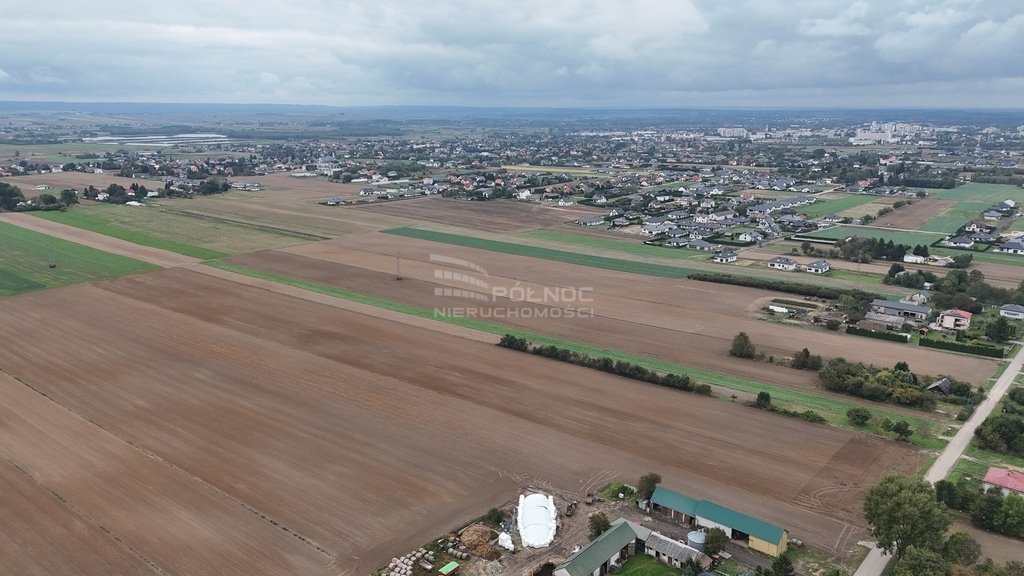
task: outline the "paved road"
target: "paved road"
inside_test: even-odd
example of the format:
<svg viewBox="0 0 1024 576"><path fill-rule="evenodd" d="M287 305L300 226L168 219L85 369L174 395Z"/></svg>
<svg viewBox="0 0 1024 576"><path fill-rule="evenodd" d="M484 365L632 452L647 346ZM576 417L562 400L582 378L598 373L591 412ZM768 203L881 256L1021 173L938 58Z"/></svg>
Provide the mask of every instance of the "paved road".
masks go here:
<svg viewBox="0 0 1024 576"><path fill-rule="evenodd" d="M929 482L933 483L946 478L969 444L976 430L998 404L1024 366L1024 347L1022 347L1010 362L1003 374L999 377L985 399L978 407L972 416L959 430L926 473L924 477ZM868 555L853 576L881 576L890 558L879 549L872 547Z"/></svg>

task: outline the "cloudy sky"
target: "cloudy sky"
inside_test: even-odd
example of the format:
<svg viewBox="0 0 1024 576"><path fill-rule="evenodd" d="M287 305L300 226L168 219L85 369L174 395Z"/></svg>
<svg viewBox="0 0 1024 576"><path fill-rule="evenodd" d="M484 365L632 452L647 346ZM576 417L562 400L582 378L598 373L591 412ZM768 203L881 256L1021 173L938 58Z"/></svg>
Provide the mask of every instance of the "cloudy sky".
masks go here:
<svg viewBox="0 0 1024 576"><path fill-rule="evenodd" d="M1020 0L387 0L347 2L339 0L174 0L165 2L48 0L22 3L4 15L0 47L0 100L207 102L328 104L336 105L711 106L1024 107L1024 3Z"/></svg>

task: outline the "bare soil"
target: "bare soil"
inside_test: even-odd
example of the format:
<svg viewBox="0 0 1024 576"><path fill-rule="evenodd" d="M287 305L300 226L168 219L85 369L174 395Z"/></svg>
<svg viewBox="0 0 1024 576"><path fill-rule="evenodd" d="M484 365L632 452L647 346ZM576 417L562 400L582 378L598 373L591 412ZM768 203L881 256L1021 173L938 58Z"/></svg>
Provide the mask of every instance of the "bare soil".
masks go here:
<svg viewBox="0 0 1024 576"><path fill-rule="evenodd" d="M384 214L450 226L494 232L516 232L571 222L584 215L605 214L606 210L581 207L561 207L509 200L477 201L453 200L433 196L399 201L374 203L352 206L352 210Z"/></svg>
<svg viewBox="0 0 1024 576"><path fill-rule="evenodd" d="M511 498L525 485L539 486L560 494L577 494L614 478L632 481L639 471L658 470L668 486L700 498L709 498L787 527L795 537L836 553L852 548L864 532L859 508L866 488L888 473L912 473L925 457L911 447L644 384L446 334L384 320L174 267L153 273L11 297L0 301L0 331L18 335L18 348L0 348L0 365L13 377L0 382L5 400L0 410L0 455L42 490L60 495L60 515L79 514L105 529L49 553L53 574L76 558L99 554L97 569L75 568L86 573L126 573L138 559L166 574L362 574ZM0 559L23 553L12 531L25 528L8 522L0 530ZM44 515L20 516L53 542L56 538Z"/></svg>
<svg viewBox="0 0 1024 576"><path fill-rule="evenodd" d="M763 297L788 298L785 294L725 285L635 275L380 234L363 235L235 257L231 261L289 276L308 279L427 308L475 306L489 311L480 313L486 319L597 346L647 355L709 370L792 387L814 389L817 381L813 373L732 358L727 355L733 337L740 331L746 331L758 347L767 353L787 356L805 347L826 358L839 357L884 366L906 361L921 371L946 374L982 385L995 370L995 361L810 329L760 322L757 302ZM549 297L543 302L511 302L503 296L488 302L435 295L435 288L474 289L459 279L437 279L438 272L460 272L455 267L430 260L432 254L462 259L486 267L487 291L510 295L525 289L544 301L545 288L565 288L569 297L577 287L593 289L583 294L594 302L558 302ZM565 314L552 308L593 308L593 317L566 318ZM395 281L396 251L400 250L402 281Z"/></svg>
<svg viewBox="0 0 1024 576"><path fill-rule="evenodd" d="M873 221L872 226L883 228L889 227L912 230L916 230L926 222L954 206L958 202L951 200L929 199L917 199L911 205L900 208Z"/></svg>

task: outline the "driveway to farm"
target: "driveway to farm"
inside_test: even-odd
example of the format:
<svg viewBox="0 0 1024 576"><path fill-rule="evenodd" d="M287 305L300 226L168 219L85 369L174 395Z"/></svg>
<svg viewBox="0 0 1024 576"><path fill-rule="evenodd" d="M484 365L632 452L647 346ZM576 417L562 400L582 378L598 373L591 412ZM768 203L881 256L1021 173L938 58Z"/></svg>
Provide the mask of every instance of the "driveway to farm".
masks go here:
<svg viewBox="0 0 1024 576"><path fill-rule="evenodd" d="M923 478L934 484L946 477L965 450L977 429L999 403L1024 365L1024 346L1015 356L989 392L987 397L970 418L961 428L940 454ZM884 554L880 548L872 548L854 576L880 576L888 563L889 556Z"/></svg>
<svg viewBox="0 0 1024 576"><path fill-rule="evenodd" d="M199 263L199 259L156 248L141 245L102 234L39 218L23 213L7 212L0 214L0 220L24 228L94 248L103 251L132 258L163 267L175 267Z"/></svg>

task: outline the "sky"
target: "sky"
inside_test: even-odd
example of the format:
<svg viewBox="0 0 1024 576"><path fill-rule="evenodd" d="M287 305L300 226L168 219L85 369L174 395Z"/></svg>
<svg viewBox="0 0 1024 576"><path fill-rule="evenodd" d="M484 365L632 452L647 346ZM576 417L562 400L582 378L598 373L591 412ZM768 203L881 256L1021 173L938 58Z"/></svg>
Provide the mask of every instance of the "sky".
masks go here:
<svg viewBox="0 0 1024 576"><path fill-rule="evenodd" d="M22 3L4 14L0 48L0 100L186 102L325 104L343 106L418 105L598 107L775 106L822 107L940 107L961 108L1024 107L1024 0L383 0L351 2L332 0L173 0L168 2L48 0Z"/></svg>

